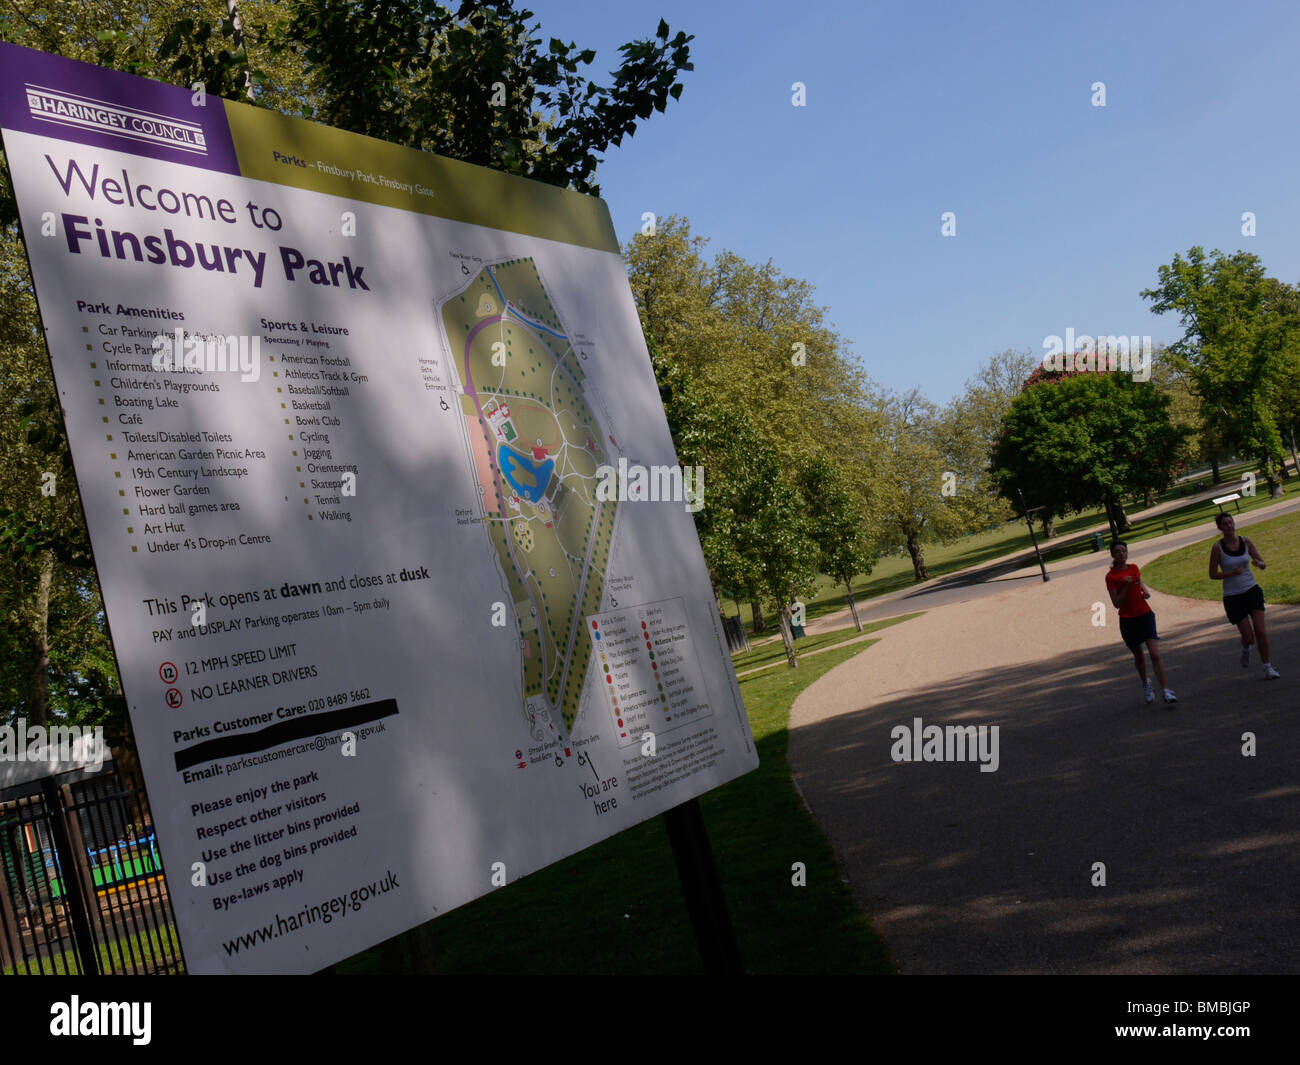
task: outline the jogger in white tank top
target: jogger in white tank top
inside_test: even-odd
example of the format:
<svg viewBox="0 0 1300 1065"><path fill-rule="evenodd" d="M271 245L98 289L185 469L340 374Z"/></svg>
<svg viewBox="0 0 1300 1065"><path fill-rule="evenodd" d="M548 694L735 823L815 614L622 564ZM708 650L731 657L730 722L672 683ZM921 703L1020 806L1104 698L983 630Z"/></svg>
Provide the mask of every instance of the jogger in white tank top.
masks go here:
<svg viewBox="0 0 1300 1065"><path fill-rule="evenodd" d="M1271 664L1269 640L1265 620L1263 594L1251 571L1252 561L1261 571L1267 567L1251 540L1236 535L1234 517L1222 512L1215 517L1216 524L1223 533L1223 539L1215 543L1210 554L1209 578L1224 581L1224 605L1229 621L1238 627L1242 641L1241 662L1243 668L1249 665L1251 645L1258 644L1265 679L1275 679L1280 676Z"/></svg>

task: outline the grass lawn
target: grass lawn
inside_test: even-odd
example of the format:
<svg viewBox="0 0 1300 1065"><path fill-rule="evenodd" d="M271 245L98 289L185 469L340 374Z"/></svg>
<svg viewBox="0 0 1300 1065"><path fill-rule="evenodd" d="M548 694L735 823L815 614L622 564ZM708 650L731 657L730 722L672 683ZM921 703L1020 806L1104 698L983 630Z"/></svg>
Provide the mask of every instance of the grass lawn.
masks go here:
<svg viewBox="0 0 1300 1065"><path fill-rule="evenodd" d="M1028 530L1022 518L947 544L925 544L926 562L932 577L939 577L1018 551L1032 551ZM870 576L859 576L853 583L853 595L859 602L916 585L910 558L896 553L879 560ZM1126 541L1146 540L1170 532L1203 522L1214 533L1213 522L1219 508L1208 501L1133 523L1132 531L1125 534ZM1071 546L1055 546L1093 525L1105 523L1105 511L1093 510L1056 520L1056 537L1044 541L1038 524L1034 530L1040 533L1039 546L1047 563L1092 552L1091 540ZM848 607L843 586L821 572L816 581L816 595L805 600L807 619ZM1209 474L1194 484L1176 485L1155 498L1157 503L1168 503L1209 487ZM1275 501L1269 497L1263 476L1259 477L1255 494L1239 500L1244 514ZM723 613L731 618L739 611L747 632L754 633L754 619L748 602L739 604L723 598ZM1224 463L1221 472L1226 481L1256 466L1252 462ZM1300 477L1293 476L1283 486L1287 499L1300 492ZM769 632L778 632L775 615L764 616ZM1130 515L1141 507L1140 502L1131 502L1125 507ZM1224 496L1236 490L1228 483L1220 491Z"/></svg>
<svg viewBox="0 0 1300 1065"><path fill-rule="evenodd" d="M789 709L799 692L836 665L868 650L874 639L814 656L796 670L776 669L741 681L741 689L759 752L761 767L700 799L745 970L754 973L892 973L884 947L854 903L830 847L794 789L786 756ZM662 818L657 817L451 912L426 926L442 973L635 974L699 973L702 969ZM335 966L338 973L377 972L385 965L377 948ZM806 887L792 886L792 865L799 861L806 866Z"/></svg>
<svg viewBox="0 0 1300 1065"><path fill-rule="evenodd" d="M1131 544L1193 526L1203 527L1206 533L1205 558L1202 574L1207 585L1213 585L1202 598L1221 598L1221 586L1208 580L1208 562L1210 542L1220 536L1214 524L1214 517L1219 511L1219 507L1207 500L1200 503L1136 522L1122 539ZM1284 486L1284 496L1276 500L1270 497L1261 480L1256 496L1239 499L1241 516L1264 506L1300 495L1300 478L1292 477ZM1092 552L1091 542L1086 542L1073 547L1044 552L1048 562L1058 561L1075 555ZM1227 504L1227 512L1238 518L1238 513L1232 504ZM1106 548L1097 554L1104 559ZM1261 546L1261 553L1271 562ZM1223 494L1229 494L1225 488Z"/></svg>
<svg viewBox="0 0 1300 1065"><path fill-rule="evenodd" d="M1274 518L1241 530L1240 534L1249 537L1269 566L1264 572L1254 570L1269 603L1300 603L1300 514L1293 513ZM1220 535L1216 531L1202 541L1166 555L1141 568L1143 579L1150 587L1166 593L1191 598L1216 600L1222 598L1222 582L1209 580L1208 573L1210 549Z"/></svg>
<svg viewBox="0 0 1300 1065"><path fill-rule="evenodd" d="M803 655L810 651L848 641L897 623L917 617L924 612L917 612L864 625L860 634L852 624L795 641L796 652L802 667ZM784 643L778 636L775 640L763 644L750 651L732 656L733 666L737 672L778 664L787 666Z"/></svg>
<svg viewBox="0 0 1300 1065"><path fill-rule="evenodd" d="M132 934L107 944L98 944L100 974L130 973L135 971L136 966L144 967L153 962L161 962L164 957L180 958L180 949L174 926L169 924L164 927ZM52 966L54 975L75 975L81 972L75 953L63 951L48 955L43 947L39 960L31 962L33 974L50 974ZM0 970L1 975L26 975L25 969L20 964L17 968L6 967ZM178 961L178 971L184 970Z"/></svg>
<svg viewBox="0 0 1300 1065"><path fill-rule="evenodd" d="M1031 546L1027 528L1022 519L947 544L931 543L924 546L925 559L932 576L937 577L1019 550L1029 550ZM853 594L860 601L915 585L910 557L893 553L881 559L870 574L859 576L853 583ZM805 599L806 617L810 619L847 607L844 584L837 584L828 576L818 575L816 595ZM1056 525L1057 535L1069 535L1104 520L1104 511L1092 511L1058 520ZM748 632L752 633L752 619L750 603L739 604L739 610ZM731 600L723 600L724 614L733 617L737 612L737 604ZM765 615L769 633L778 631L775 615Z"/></svg>
<svg viewBox="0 0 1300 1065"><path fill-rule="evenodd" d="M1022 517L1005 524L946 544L934 543L924 544L925 560L932 577L939 577L1018 551L1031 551L1032 544ZM869 576L858 576L853 583L853 595L860 601L916 585L909 555L893 553L879 560ZM1106 520L1104 510L1096 509L1056 520L1056 537L1050 541L1041 540L1041 526L1034 524L1045 559L1050 562L1092 551L1090 541L1069 548L1052 546ZM1163 521L1168 520L1168 532L1202 521L1210 524L1218 508L1208 501L1184 512L1176 511L1157 518L1134 523L1134 530L1124 538L1132 542L1165 533ZM805 601L807 619L846 608L845 587L824 575L818 575L816 594ZM1199 479L1177 484L1156 497L1157 504L1178 500L1209 488L1211 477L1207 470ZM1232 482L1239 482L1240 474L1258 468L1255 462L1242 460L1222 464L1220 471L1225 483L1218 494L1228 494L1237 489ZM1242 514L1273 501L1268 496L1265 479L1259 474L1255 496L1240 500ZM723 600L724 614L734 616L739 611L748 633L753 633L751 604ZM1300 491L1300 477L1293 476L1284 486L1287 498ZM1130 515L1143 507L1140 501L1129 501L1124 507ZM779 630L774 616L764 616L769 628L763 635Z"/></svg>

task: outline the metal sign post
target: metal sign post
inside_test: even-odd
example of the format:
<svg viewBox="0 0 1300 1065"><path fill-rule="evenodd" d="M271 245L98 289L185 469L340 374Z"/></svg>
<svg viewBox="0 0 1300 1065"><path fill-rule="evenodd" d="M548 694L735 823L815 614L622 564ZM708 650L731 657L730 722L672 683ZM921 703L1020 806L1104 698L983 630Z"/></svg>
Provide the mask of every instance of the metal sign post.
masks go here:
<svg viewBox="0 0 1300 1065"><path fill-rule="evenodd" d="M698 799L693 798L663 814L685 899L692 922L705 971L712 975L738 975L742 973L741 960Z"/></svg>
<svg viewBox="0 0 1300 1065"><path fill-rule="evenodd" d="M1028 508L1022 491L1017 486L1017 493L1021 501L1023 513L1028 526L1031 539L1044 582L1048 582L1050 579L1045 567L1045 564L1038 546L1035 534L1032 526L1031 513L1042 509L1042 507Z"/></svg>

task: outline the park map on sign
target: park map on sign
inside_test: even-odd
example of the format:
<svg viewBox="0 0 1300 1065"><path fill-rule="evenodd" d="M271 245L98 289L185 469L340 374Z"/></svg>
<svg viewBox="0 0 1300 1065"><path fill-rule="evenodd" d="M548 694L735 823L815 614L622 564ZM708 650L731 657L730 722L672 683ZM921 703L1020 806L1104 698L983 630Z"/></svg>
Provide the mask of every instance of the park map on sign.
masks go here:
<svg viewBox="0 0 1300 1065"><path fill-rule="evenodd" d="M572 730L592 649L584 631L584 616L600 611L616 504L596 499L597 472L613 439L603 431L584 395L582 360L551 303L531 257L485 266L463 291L447 300L440 310L462 391L460 401L468 432L485 527L500 563L519 633L525 714L537 735L542 720L562 720L566 730Z"/></svg>

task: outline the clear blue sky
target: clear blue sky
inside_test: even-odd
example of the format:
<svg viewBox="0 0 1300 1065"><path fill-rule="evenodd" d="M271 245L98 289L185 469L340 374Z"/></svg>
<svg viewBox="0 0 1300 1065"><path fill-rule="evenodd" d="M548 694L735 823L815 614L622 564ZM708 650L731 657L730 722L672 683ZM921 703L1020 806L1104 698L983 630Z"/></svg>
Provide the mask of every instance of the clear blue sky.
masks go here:
<svg viewBox="0 0 1300 1065"><path fill-rule="evenodd" d="M642 212L685 215L714 252L726 248L811 282L850 350L875 380L894 389L917 387L941 404L956 394L986 356L1009 347L1042 353L1049 334L1150 334L1157 343L1181 335L1174 318L1153 316L1138 291L1155 284L1157 267L1193 245L1258 254L1270 274L1292 283L1300 279L1300 10L1295 3L893 3L660 0L534 0L543 33L599 50L593 71L615 67L619 43L653 34L659 17L695 36L683 97L610 152L598 175L621 240L638 230ZM807 107L791 106L791 85L800 80L807 86ZM940 237L941 214L956 212L957 236ZM1095 81L1106 83L1106 107L1090 106ZM1241 235L1244 211L1256 213L1257 236Z"/></svg>

